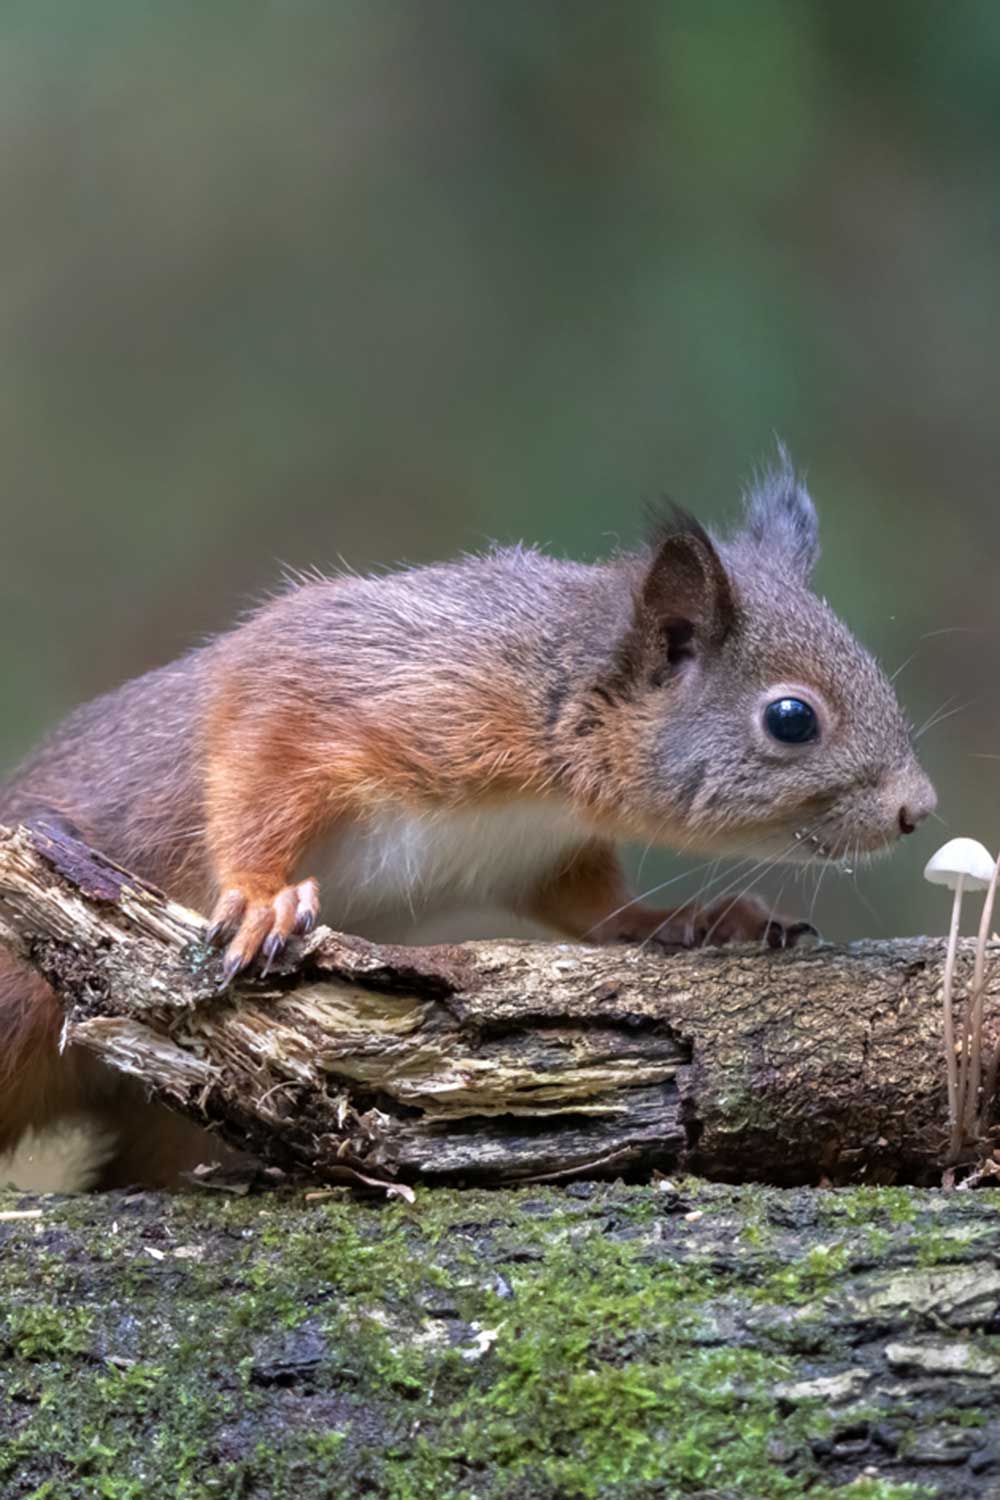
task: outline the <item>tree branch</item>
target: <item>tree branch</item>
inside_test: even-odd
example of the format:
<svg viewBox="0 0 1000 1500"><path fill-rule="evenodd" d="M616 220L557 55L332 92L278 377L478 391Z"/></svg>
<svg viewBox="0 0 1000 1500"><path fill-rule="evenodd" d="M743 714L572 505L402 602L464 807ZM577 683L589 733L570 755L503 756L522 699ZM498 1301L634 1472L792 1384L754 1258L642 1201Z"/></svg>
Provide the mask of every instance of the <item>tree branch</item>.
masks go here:
<svg viewBox="0 0 1000 1500"><path fill-rule="evenodd" d="M203 920L58 830L0 829L0 941L42 972L66 1003L68 1040L142 1080L164 1101L274 1164L335 1176L344 1166L381 1177L495 1182L680 1167L725 1180L938 1181L948 1147L939 1019L943 942L922 939L780 953L710 949L665 955L650 949L491 941L416 949L379 945L322 929L295 945L267 979L247 979L218 996L219 960L204 944ZM987 1017L996 1016L999 985L995 963L987 981ZM971 970L972 944L961 950L958 993ZM986 1044L996 1043L996 1020L989 1019Z"/></svg>

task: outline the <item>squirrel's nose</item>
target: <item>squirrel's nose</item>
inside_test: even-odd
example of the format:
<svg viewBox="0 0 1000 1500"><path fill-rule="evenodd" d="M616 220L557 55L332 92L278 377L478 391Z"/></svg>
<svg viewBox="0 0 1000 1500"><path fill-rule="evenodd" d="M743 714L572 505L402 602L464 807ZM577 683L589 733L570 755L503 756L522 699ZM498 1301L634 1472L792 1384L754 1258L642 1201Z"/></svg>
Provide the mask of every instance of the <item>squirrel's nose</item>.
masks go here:
<svg viewBox="0 0 1000 1500"><path fill-rule="evenodd" d="M919 784L910 790L904 803L899 807L897 820L900 833L905 835L912 834L921 823L935 810L937 803L936 794L932 785L926 778L921 778Z"/></svg>

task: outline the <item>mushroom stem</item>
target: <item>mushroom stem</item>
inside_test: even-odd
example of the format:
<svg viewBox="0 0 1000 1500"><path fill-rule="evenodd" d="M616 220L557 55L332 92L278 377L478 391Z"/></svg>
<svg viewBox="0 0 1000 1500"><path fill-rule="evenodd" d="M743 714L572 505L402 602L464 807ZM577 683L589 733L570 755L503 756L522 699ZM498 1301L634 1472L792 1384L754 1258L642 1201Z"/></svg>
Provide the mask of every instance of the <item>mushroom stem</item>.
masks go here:
<svg viewBox="0 0 1000 1500"><path fill-rule="evenodd" d="M958 1121L957 1097L958 1093L958 1077L952 1003L953 980L959 930L961 908L965 877L959 874L956 881L943 984L943 1026L948 1098L949 1120L952 1131L953 1150L958 1144L955 1139Z"/></svg>
<svg viewBox="0 0 1000 1500"><path fill-rule="evenodd" d="M987 1071L982 1097L982 1103L980 1117L980 1127L983 1132L988 1126L991 1108L996 1094L998 1075L1000 1071L1000 1041L998 1041L994 1049Z"/></svg>
<svg viewBox="0 0 1000 1500"><path fill-rule="evenodd" d="M965 1134L978 1139L985 1125L986 1104L979 1110L979 1094L982 1071L982 1034L985 993L985 962L1000 867L998 860L985 897L977 939L972 992L969 1004L971 1015L971 1047L968 1042L963 1050L961 1079L959 1091L960 1116Z"/></svg>

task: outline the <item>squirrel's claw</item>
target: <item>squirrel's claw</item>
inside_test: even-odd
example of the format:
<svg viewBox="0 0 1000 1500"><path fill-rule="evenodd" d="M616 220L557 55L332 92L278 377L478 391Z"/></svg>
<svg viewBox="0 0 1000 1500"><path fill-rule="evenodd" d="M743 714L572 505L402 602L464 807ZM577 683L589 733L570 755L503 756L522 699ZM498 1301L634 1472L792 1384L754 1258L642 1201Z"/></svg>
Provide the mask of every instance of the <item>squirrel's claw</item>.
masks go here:
<svg viewBox="0 0 1000 1500"><path fill-rule="evenodd" d="M230 937L223 962L219 987L225 990L242 970L246 969L258 958L262 959L261 976L265 977L280 957L289 938L294 934L307 934L317 923L319 912L319 887L316 879L308 879L297 884L283 887L269 899L254 899L240 887L226 890L217 903L207 935L209 943Z"/></svg>
<svg viewBox="0 0 1000 1500"><path fill-rule="evenodd" d="M805 921L786 923L773 917L769 922L764 936L767 946L774 948L792 948L807 940L819 941L821 936L817 928L809 922Z"/></svg>
<svg viewBox="0 0 1000 1500"><path fill-rule="evenodd" d="M210 945L214 945L224 938L228 938L235 934L240 925L247 907L247 899L243 891L235 888L223 891L213 911L211 922L206 934L206 942Z"/></svg>
<svg viewBox="0 0 1000 1500"><path fill-rule="evenodd" d="M715 946L739 943L756 943L775 950L794 947L807 936L818 937L816 930L810 923L803 921L790 921L771 912L761 901L751 896L744 896L734 900L722 899L706 908L697 910L694 915L694 946Z"/></svg>
<svg viewBox="0 0 1000 1500"><path fill-rule="evenodd" d="M264 961L261 970L261 977L267 977L273 964L280 956L284 949L286 940L279 932L272 931L262 944L261 953Z"/></svg>
<svg viewBox="0 0 1000 1500"><path fill-rule="evenodd" d="M226 991L231 985L236 977L245 966L242 954L238 953L227 952L222 964L219 983L217 988L219 993Z"/></svg>
<svg viewBox="0 0 1000 1500"><path fill-rule="evenodd" d="M804 921L790 921L774 914L760 901L750 895L734 899L722 899L705 907L689 905L665 912L641 907L630 907L611 935L612 940L655 943L666 950L734 944L753 943L772 949L792 948L808 939L818 940L820 935L811 923Z"/></svg>
<svg viewBox="0 0 1000 1500"><path fill-rule="evenodd" d="M320 897L318 880L310 877L296 886L297 902L294 932L299 935L306 935L314 929L318 922L320 907Z"/></svg>

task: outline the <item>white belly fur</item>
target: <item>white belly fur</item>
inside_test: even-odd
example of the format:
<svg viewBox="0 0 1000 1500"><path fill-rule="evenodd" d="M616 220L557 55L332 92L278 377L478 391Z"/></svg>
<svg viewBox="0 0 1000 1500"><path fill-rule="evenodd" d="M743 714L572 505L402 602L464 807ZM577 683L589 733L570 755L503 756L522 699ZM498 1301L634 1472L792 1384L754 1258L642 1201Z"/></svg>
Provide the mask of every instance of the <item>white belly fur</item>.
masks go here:
<svg viewBox="0 0 1000 1500"><path fill-rule="evenodd" d="M316 875L321 885L322 919L336 928L387 938L403 933L428 917L475 907L509 908L539 880L556 872L591 835L565 803L524 800L487 809L431 812L421 816L400 808L387 808L366 821L339 828L333 836L314 849L302 867L302 874Z"/></svg>

